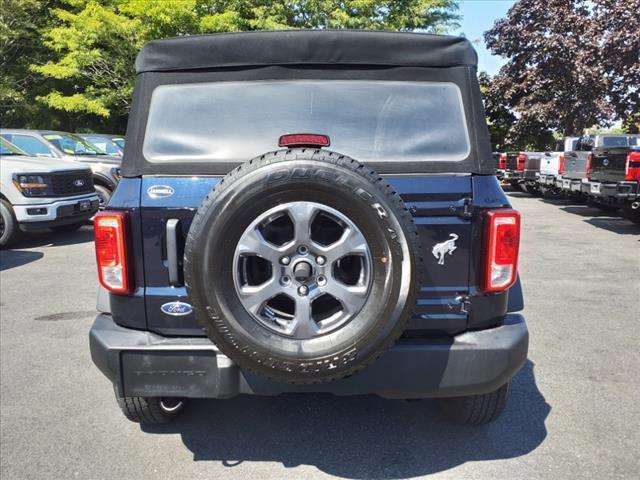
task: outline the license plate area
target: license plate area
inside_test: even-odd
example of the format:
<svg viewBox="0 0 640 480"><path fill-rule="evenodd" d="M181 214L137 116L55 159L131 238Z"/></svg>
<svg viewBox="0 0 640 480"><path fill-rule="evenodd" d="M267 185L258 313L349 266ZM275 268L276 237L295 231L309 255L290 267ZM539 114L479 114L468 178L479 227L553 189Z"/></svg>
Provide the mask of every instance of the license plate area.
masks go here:
<svg viewBox="0 0 640 480"><path fill-rule="evenodd" d="M215 351L159 351L155 352L133 351L123 352L121 357L123 387L125 395L132 396L164 396L187 397L210 397L216 394L218 365Z"/></svg>
<svg viewBox="0 0 640 480"><path fill-rule="evenodd" d="M89 200L83 200L74 205L74 211L79 213L83 213L91 210L91 201Z"/></svg>

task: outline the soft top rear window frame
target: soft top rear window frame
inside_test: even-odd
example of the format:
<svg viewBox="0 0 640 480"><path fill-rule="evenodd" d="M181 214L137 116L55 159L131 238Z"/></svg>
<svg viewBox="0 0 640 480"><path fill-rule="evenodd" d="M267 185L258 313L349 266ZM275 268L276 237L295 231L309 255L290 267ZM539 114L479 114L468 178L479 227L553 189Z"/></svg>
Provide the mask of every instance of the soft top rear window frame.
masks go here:
<svg viewBox="0 0 640 480"><path fill-rule="evenodd" d="M130 177L145 175L225 175L241 163L235 162L171 162L153 163L145 160L142 150L152 94L156 87L161 85L215 82L306 79L331 80L372 80L450 82L456 84L461 90L470 143L469 156L458 162L440 161L416 162L372 162L366 163L382 174L474 173L479 174L494 174L495 170L483 108L476 76L476 68L469 66L446 67L398 67L318 65L299 65L295 66L273 66L242 68L223 68L206 70L170 72L146 72L138 74L127 132L122 171L123 176Z"/></svg>

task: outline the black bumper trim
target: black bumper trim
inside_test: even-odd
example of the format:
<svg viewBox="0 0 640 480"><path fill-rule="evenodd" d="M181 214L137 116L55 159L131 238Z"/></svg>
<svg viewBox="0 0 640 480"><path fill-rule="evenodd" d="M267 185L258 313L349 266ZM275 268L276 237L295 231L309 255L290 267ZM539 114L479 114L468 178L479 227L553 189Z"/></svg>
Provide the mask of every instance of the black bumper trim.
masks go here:
<svg viewBox="0 0 640 480"><path fill-rule="evenodd" d="M611 197L623 200L633 200L638 196L640 188L640 182L599 182L595 181L590 183L600 184L600 191L590 193L594 196L599 197Z"/></svg>
<svg viewBox="0 0 640 480"><path fill-rule="evenodd" d="M207 338L189 337L165 337L149 332L130 329L116 325L109 315L99 314L90 330L90 348L93 361L124 396L175 396L197 398L228 398L239 394L276 395L287 392L324 392L342 395L375 394L389 398L427 398L448 397L487 393L506 383L525 364L528 348L528 333L523 315L507 313L504 325L490 329L462 333L448 340L401 340L385 355L362 371L342 380L316 385L292 385L275 382L238 368L235 363L219 351Z"/></svg>

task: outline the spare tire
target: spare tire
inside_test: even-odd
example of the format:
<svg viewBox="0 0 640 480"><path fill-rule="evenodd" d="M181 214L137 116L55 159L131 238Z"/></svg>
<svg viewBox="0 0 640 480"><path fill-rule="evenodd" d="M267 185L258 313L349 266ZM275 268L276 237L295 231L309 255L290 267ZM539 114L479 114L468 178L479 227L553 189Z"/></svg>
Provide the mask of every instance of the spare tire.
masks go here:
<svg viewBox="0 0 640 480"><path fill-rule="evenodd" d="M414 308L421 274L422 257L417 231L410 214L399 195L374 171L348 157L324 150L291 149L268 153L240 166L226 176L205 199L195 215L188 234L184 257L185 283L197 318L212 341L239 366L274 380L292 383L318 383L342 378L364 368L387 350L403 332Z"/></svg>

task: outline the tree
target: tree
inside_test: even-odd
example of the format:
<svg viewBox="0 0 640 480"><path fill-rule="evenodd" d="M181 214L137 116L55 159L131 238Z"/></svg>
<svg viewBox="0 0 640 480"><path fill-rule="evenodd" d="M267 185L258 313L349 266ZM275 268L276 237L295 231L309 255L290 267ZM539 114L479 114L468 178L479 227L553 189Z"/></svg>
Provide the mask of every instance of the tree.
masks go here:
<svg viewBox="0 0 640 480"><path fill-rule="evenodd" d="M631 133L637 133L640 128L640 14L640 0L594 0L594 26L601 41L598 58L602 64L609 86L609 98L618 118L622 120L626 130Z"/></svg>
<svg viewBox="0 0 640 480"><path fill-rule="evenodd" d="M569 135L575 135L594 125L611 125L613 121L638 114L638 101L639 35L637 13L640 9L640 0L550 0L543 2L535 0L521 0L512 7L505 18L498 21L485 34L485 42L492 53L506 57L508 61L491 81L491 90L514 115L515 120L505 136L508 143L523 144L535 129L554 129Z"/></svg>
<svg viewBox="0 0 640 480"><path fill-rule="evenodd" d="M361 28L395 30L413 30L417 29L440 32L455 24L458 17L456 0L405 0L401 2L386 0L303 0L299 2L260 0L63 0L63 6L52 10L53 20L44 32L45 43L54 58L46 62L33 62L32 71L53 82L53 86L44 94L38 97L38 101L52 109L72 113L68 130L83 126L123 132L135 77L134 64L136 54L145 43L154 39L201 33L292 28Z"/></svg>
<svg viewBox="0 0 640 480"><path fill-rule="evenodd" d="M38 127L33 119L42 119L54 124L56 123L45 107L34 101L34 96L47 90L45 83L30 70L30 63L43 61L49 53L39 40L39 32L50 20L46 2L39 0L0 0L0 56L2 63L2 69L0 77L0 116L3 126L17 126Z"/></svg>

